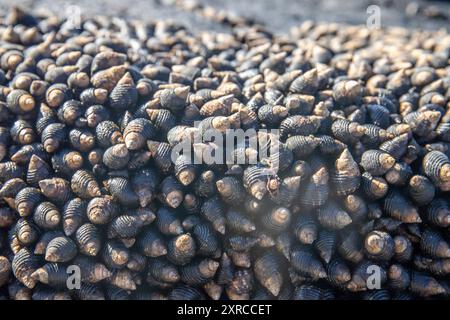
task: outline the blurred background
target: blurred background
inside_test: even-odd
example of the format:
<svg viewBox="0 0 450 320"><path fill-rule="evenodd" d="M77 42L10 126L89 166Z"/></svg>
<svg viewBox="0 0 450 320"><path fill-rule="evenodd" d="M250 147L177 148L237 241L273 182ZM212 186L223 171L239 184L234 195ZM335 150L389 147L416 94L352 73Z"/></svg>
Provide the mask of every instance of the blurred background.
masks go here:
<svg viewBox="0 0 450 320"><path fill-rule="evenodd" d="M252 18L265 25L274 32L285 32L291 27L307 20L347 23L352 24L365 24L368 16L367 9L370 5L379 5L381 13L381 26L402 26L426 29L435 29L444 28L449 30L450 24L450 1L439 1L417 0L413 1L401 0L246 0L195 0L198 2L219 9L225 9L239 15ZM61 15L65 15L65 9L72 4L78 6L84 16L91 16L97 14L102 14L126 18L137 18L145 20L171 18L195 30L209 30L224 31L227 27L210 21L193 13L181 9L175 4L175 0L27 0L23 1L11 0L0 0L0 7L3 11L12 5L19 5L25 8L36 10L48 9Z"/></svg>

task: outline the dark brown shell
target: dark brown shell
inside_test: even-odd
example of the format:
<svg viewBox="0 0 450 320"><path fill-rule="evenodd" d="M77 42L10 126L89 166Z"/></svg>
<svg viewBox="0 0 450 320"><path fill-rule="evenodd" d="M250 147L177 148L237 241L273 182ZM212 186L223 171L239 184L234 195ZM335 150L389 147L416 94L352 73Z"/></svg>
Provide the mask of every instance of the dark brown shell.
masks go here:
<svg viewBox="0 0 450 320"><path fill-rule="evenodd" d="M117 268L119 269L125 267L128 262L130 255L129 250L120 242L111 240L105 243L104 242L102 253L102 258L105 264L109 268Z"/></svg>
<svg viewBox="0 0 450 320"><path fill-rule="evenodd" d="M62 264L54 263L47 263L35 271L32 275L33 278L44 284L48 285L53 288L62 289L66 288L67 284L67 279L69 275L66 271L66 266Z"/></svg>
<svg viewBox="0 0 450 320"><path fill-rule="evenodd" d="M133 150L137 150L143 148L146 144L146 140L150 140L156 137L156 129L153 125L152 122L144 118L138 118L129 122L126 126L123 133L124 137L124 141L128 149Z"/></svg>
<svg viewBox="0 0 450 320"><path fill-rule="evenodd" d="M0 286L2 286L9 281L9 278L12 270L11 269L11 264L7 258L3 256L0 256Z"/></svg>
<svg viewBox="0 0 450 320"><path fill-rule="evenodd" d="M299 196L299 200L301 204L308 206L318 207L324 205L328 198L329 192L329 185L328 181L329 179L329 175L326 167L322 167L312 174L312 175L307 183L304 188L301 188L301 192Z"/></svg>
<svg viewBox="0 0 450 320"><path fill-rule="evenodd" d="M322 264L314 255L307 251L300 249L294 249L291 253L291 265L299 272L307 276L317 279L326 278L326 272Z"/></svg>
<svg viewBox="0 0 450 320"><path fill-rule="evenodd" d="M27 246L28 246L36 242L38 238L40 231L38 227L31 221L26 220L22 218L17 221L17 222L14 228L16 236L18 240L22 245Z"/></svg>
<svg viewBox="0 0 450 320"><path fill-rule="evenodd" d="M422 221L419 215L417 208L411 203L409 199L404 196L399 190L391 190L387 195L384 200L384 208L385 212L393 218L401 221L407 223L419 223Z"/></svg>
<svg viewBox="0 0 450 320"><path fill-rule="evenodd" d="M52 201L58 204L65 204L68 200L72 198L72 195L70 183L66 180L61 178L53 178L49 179L39 180L39 186L41 190L42 194Z"/></svg>
<svg viewBox="0 0 450 320"><path fill-rule="evenodd" d="M11 179L18 178L23 178L23 176L24 172L22 167L18 166L15 162L9 161L8 162L4 162L0 163L0 179L3 183Z"/></svg>
<svg viewBox="0 0 450 320"><path fill-rule="evenodd" d="M395 252L395 243L392 237L388 233L379 231L372 231L366 235L365 242L365 249L367 253L369 258L376 260L390 260L394 256Z"/></svg>
<svg viewBox="0 0 450 320"><path fill-rule="evenodd" d="M422 166L425 174L433 183L439 187L443 184L447 184L450 180L449 175L450 177L450 161L448 157L443 153L439 151L432 151L427 153L423 159ZM445 187L444 191L447 189Z"/></svg>
<svg viewBox="0 0 450 320"><path fill-rule="evenodd" d="M153 228L148 228L143 230L140 234L137 239L137 247L139 251L144 255L148 257L157 257L165 255L167 252L167 247L166 242L162 235L158 231Z"/></svg>
<svg viewBox="0 0 450 320"><path fill-rule="evenodd" d="M59 149L63 145L67 139L68 134L66 125L59 123L52 123L47 126L42 132L41 137L41 141L44 146L44 148L47 152L52 153Z"/></svg>
<svg viewBox="0 0 450 320"><path fill-rule="evenodd" d="M180 274L176 266L164 258L150 258L148 265L148 275L154 279L166 283L176 283L180 281Z"/></svg>
<svg viewBox="0 0 450 320"><path fill-rule="evenodd" d="M160 232L166 235L170 235L174 236L179 235L183 233L183 228L179 219L176 212L172 209L167 207L161 207L156 213L156 224Z"/></svg>
<svg viewBox="0 0 450 320"><path fill-rule="evenodd" d="M63 175L67 177L71 176L73 173L82 167L84 160L82 155L78 151L74 151L69 149L63 149L54 154L52 158L52 167L55 172Z"/></svg>
<svg viewBox="0 0 450 320"><path fill-rule="evenodd" d="M306 116L296 115L288 117L281 122L279 127L280 129L280 134L282 137L286 137L295 135L299 135L308 136L317 132L321 124L322 118L317 116Z"/></svg>
<svg viewBox="0 0 450 320"><path fill-rule="evenodd" d="M161 197L163 201L167 205L172 208L176 208L180 206L182 202L184 197L184 193L182 185L175 179L171 176L167 176L161 183L160 187Z"/></svg>
<svg viewBox="0 0 450 320"><path fill-rule="evenodd" d="M34 221L40 228L47 229L56 229L59 224L61 220L61 216L59 211L57 207L53 203L49 202L41 202L35 209L33 216Z"/></svg>
<svg viewBox="0 0 450 320"><path fill-rule="evenodd" d="M96 197L90 200L86 212L87 216L89 220L94 224L105 224L112 220L116 216L119 214L119 209L117 205L112 201L111 197L104 196L106 197Z"/></svg>
<svg viewBox="0 0 450 320"><path fill-rule="evenodd" d="M75 235L76 241L81 253L91 256L96 256L99 252L101 248L101 236L100 232L95 225L89 223L85 223L79 227L76 231Z"/></svg>
<svg viewBox="0 0 450 320"><path fill-rule="evenodd" d="M28 144L33 142L36 138L36 134L31 123L25 120L20 119L16 121L15 121L11 127L10 131L11 139L15 142L19 143L20 144ZM38 123L36 123L36 129L38 129Z"/></svg>
<svg viewBox="0 0 450 320"><path fill-rule="evenodd" d="M181 267L180 270L180 274L182 282L188 285L194 286L197 285L204 284L213 278L218 268L219 264L216 260L208 259L201 259L203 260L194 261L188 264Z"/></svg>
<svg viewBox="0 0 450 320"><path fill-rule="evenodd" d="M177 236L173 238L168 242L167 253L167 258L173 263L177 265L184 265L188 263L192 260L195 255L196 251L196 245L194 240L191 235L187 234L183 234Z"/></svg>
<svg viewBox="0 0 450 320"><path fill-rule="evenodd" d="M201 223L196 225L193 229L193 235L196 241L197 247L197 253L202 256L215 256L220 250L220 244L219 239L217 235L210 225L206 223Z"/></svg>
<svg viewBox="0 0 450 320"><path fill-rule="evenodd" d="M36 256L26 248L22 248L17 254L16 253L12 262L12 270L15 277L24 285L29 288L33 288L37 282L31 275L37 270L38 266L38 261Z"/></svg>
<svg viewBox="0 0 450 320"><path fill-rule="evenodd" d="M32 111L35 107L36 103L34 99L27 91L18 89L14 89L8 94L6 102L9 110L16 114L23 114Z"/></svg>
<svg viewBox="0 0 450 320"><path fill-rule="evenodd" d="M14 222L16 218L16 214L15 213L12 209L6 207L4 208L0 208L0 228L9 228Z"/></svg>
<svg viewBox="0 0 450 320"><path fill-rule="evenodd" d="M319 256L321 257L324 262L329 263L332 257L335 252L337 244L337 236L335 232L324 229L319 232L317 239L314 244Z"/></svg>
<svg viewBox="0 0 450 320"><path fill-rule="evenodd" d="M67 237L56 237L48 243L45 255L45 260L51 262L67 262L71 260L76 256L77 252L77 247L75 243L71 239Z"/></svg>
<svg viewBox="0 0 450 320"><path fill-rule="evenodd" d="M32 155L29 163L27 173L26 180L28 184L34 187L38 187L41 181L48 178L52 177L52 171L49 165L42 159L36 155Z"/></svg>
<svg viewBox="0 0 450 320"><path fill-rule="evenodd" d="M64 233L68 236L71 236L81 225L81 224L87 220L86 210L88 202L79 198L74 198L67 202L64 206L62 213L62 220Z"/></svg>
<svg viewBox="0 0 450 320"><path fill-rule="evenodd" d="M259 283L267 289L272 295L277 296L279 295L281 288L283 284L283 272L277 256L270 253L266 253L255 260L254 268L255 276Z"/></svg>
<svg viewBox="0 0 450 320"><path fill-rule="evenodd" d="M439 232L431 229L426 229L422 234L420 242L420 246L423 251L427 254L437 258L450 258L450 247L449 245Z"/></svg>
<svg viewBox="0 0 450 320"><path fill-rule="evenodd" d="M113 121L106 120L99 123L96 127L96 132L95 136L98 142L101 147L106 148L119 143L123 143L123 138L119 128Z"/></svg>
<svg viewBox="0 0 450 320"><path fill-rule="evenodd" d="M28 163L33 155L35 155L42 159L46 161L48 158L48 154L45 152L44 147L41 143L34 143L30 144L27 144L22 147L15 153L11 156L11 160L20 165L24 165Z"/></svg>
<svg viewBox="0 0 450 320"><path fill-rule="evenodd" d="M118 170L126 167L130 159L130 155L127 148L125 144L117 144L105 150L103 154L103 162L109 169L114 170Z"/></svg>

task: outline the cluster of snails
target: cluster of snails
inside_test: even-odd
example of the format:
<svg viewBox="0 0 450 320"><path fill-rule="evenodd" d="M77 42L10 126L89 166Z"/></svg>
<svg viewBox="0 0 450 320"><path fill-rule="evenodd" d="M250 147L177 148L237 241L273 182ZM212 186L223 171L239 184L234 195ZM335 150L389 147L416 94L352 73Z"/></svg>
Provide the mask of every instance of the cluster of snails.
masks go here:
<svg viewBox="0 0 450 320"><path fill-rule="evenodd" d="M224 15L217 21L230 24L231 33L191 32L170 21L145 22L97 17L83 20L80 29L53 15L36 16L16 7L0 20L0 299L365 299L449 298L450 294L450 34L444 31L427 31L392 28L370 30L362 27L307 22L279 36L246 19ZM225 138L237 130L255 132L256 146L247 141L233 145L232 156L243 161L228 163L210 132ZM217 162L194 161L192 155L213 155ZM193 153L172 155L181 144ZM196 6L189 8L213 16L208 10Z"/></svg>

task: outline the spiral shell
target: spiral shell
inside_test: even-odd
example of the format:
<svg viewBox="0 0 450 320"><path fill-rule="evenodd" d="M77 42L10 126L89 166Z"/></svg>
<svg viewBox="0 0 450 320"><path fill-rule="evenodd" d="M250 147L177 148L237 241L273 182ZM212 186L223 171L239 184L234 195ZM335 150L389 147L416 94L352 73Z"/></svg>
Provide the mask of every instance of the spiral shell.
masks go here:
<svg viewBox="0 0 450 320"><path fill-rule="evenodd" d="M248 233L253 231L257 229L254 223L244 215L241 213L232 209L230 209L226 214L226 223L227 227L235 232L240 233Z"/></svg>
<svg viewBox="0 0 450 320"><path fill-rule="evenodd" d="M180 155L182 156L177 157L174 167L174 172L179 182L184 186L190 185L195 179L198 173L199 166L197 165L191 161L190 157L184 155Z"/></svg>
<svg viewBox="0 0 450 320"><path fill-rule="evenodd" d="M184 196L183 190L181 184L171 176L169 176L163 180L160 185L161 197L166 204L167 205L172 208L176 208L181 205L183 200Z"/></svg>
<svg viewBox="0 0 450 320"><path fill-rule="evenodd" d="M433 257L440 258L450 258L450 249L449 245L441 235L439 232L431 229L426 229L422 234L420 241L420 246L423 251Z"/></svg>
<svg viewBox="0 0 450 320"><path fill-rule="evenodd" d="M219 264L217 261L210 259L204 259L199 261L195 261L181 267L180 273L180 277L183 282L189 285L195 285L204 284L214 277L218 268Z"/></svg>
<svg viewBox="0 0 450 320"><path fill-rule="evenodd" d="M332 123L331 130L335 138L344 143L349 144L354 144L362 138L366 131L364 127L360 125L356 122L352 122L348 120L344 119L337 119Z"/></svg>
<svg viewBox="0 0 450 320"><path fill-rule="evenodd" d="M386 152L397 160L401 159L404 154L405 156L405 154L407 150L409 139L408 134L404 133L390 140L388 140L382 143L379 147L380 150Z"/></svg>
<svg viewBox="0 0 450 320"><path fill-rule="evenodd" d="M12 112L16 114L23 114L31 111L35 108L36 104L34 99L27 91L18 89L14 89L8 94L6 102L9 109Z"/></svg>
<svg viewBox="0 0 450 320"><path fill-rule="evenodd" d="M31 275L33 278L41 283L48 285L53 288L62 289L66 287L67 283L68 274L66 272L66 268L64 265L56 263L47 263L38 269Z"/></svg>
<svg viewBox="0 0 450 320"><path fill-rule="evenodd" d="M80 93L80 101L86 106L99 105L103 104L106 100L108 91L106 89L98 88L87 88Z"/></svg>
<svg viewBox="0 0 450 320"><path fill-rule="evenodd" d="M396 190L391 190L387 195L384 200L384 210L393 218L401 221L407 223L419 223L422 221L418 213L417 209L400 191Z"/></svg>
<svg viewBox="0 0 450 320"><path fill-rule="evenodd" d="M279 127L280 129L280 135L283 137L298 135L308 136L316 133L319 128L321 124L321 117L315 116L306 116L297 115L288 117L281 122Z"/></svg>
<svg viewBox="0 0 450 320"><path fill-rule="evenodd" d="M193 230L193 235L196 241L197 245L197 253L202 256L215 256L220 250L220 244L219 239L217 235L210 225L205 223L201 223L196 225Z"/></svg>
<svg viewBox="0 0 450 320"><path fill-rule="evenodd" d="M167 109L175 114L179 112L186 104L187 97L190 90L189 86L183 86L172 89L164 89L155 93L155 97L158 99L160 104L163 109Z"/></svg>
<svg viewBox="0 0 450 320"><path fill-rule="evenodd" d="M316 68L314 68L300 75L294 80L291 83L288 90L294 93L311 94L315 93L318 88L319 85L318 72Z"/></svg>
<svg viewBox="0 0 450 320"><path fill-rule="evenodd" d="M345 287L347 283L351 280L352 276L350 269L344 261L340 259L333 259L328 263L326 267L327 277L327 281L335 287L340 288Z"/></svg>
<svg viewBox="0 0 450 320"><path fill-rule="evenodd" d="M75 235L76 241L81 253L85 254L89 256L96 256L99 252L101 248L100 232L95 225L89 223L85 223L79 227L76 231Z"/></svg>
<svg viewBox="0 0 450 320"><path fill-rule="evenodd" d="M39 229L33 222L26 220L22 218L17 221L17 222L14 228L17 239L22 245L27 246L32 244L36 242L38 238L39 234Z"/></svg>
<svg viewBox="0 0 450 320"><path fill-rule="evenodd" d="M362 155L360 164L364 169L367 172L375 176L379 176L385 174L389 169L393 167L395 163L395 159L386 153L379 150L366 150Z"/></svg>
<svg viewBox="0 0 450 320"><path fill-rule="evenodd" d="M345 149L338 158L335 162L335 167L331 174L330 179L333 184L336 193L341 196L350 194L357 190L359 186L361 176L358 165L354 160L351 154L348 149Z"/></svg>
<svg viewBox="0 0 450 320"><path fill-rule="evenodd" d="M148 257L157 257L161 256L166 255L167 251L167 246L164 240L162 235L157 231L152 228L148 228L143 230L140 234L137 239L137 245L140 252L144 255Z"/></svg>
<svg viewBox="0 0 450 320"><path fill-rule="evenodd" d="M191 235L187 234L182 234L173 238L168 242L167 251L167 256L168 260L177 265L184 265L190 262L193 258L196 252L196 245L194 240Z"/></svg>
<svg viewBox="0 0 450 320"><path fill-rule="evenodd" d="M304 205L316 207L324 205L328 198L329 192L329 187L328 183L329 175L327 171L326 167L322 167L315 172L310 178L310 179L300 194L300 203Z"/></svg>
<svg viewBox="0 0 450 320"><path fill-rule="evenodd" d="M72 92L69 87L65 84L61 83L55 83L57 84L53 84L47 89L45 97L48 106L52 108L56 108L62 105L66 101L72 99Z"/></svg>
<svg viewBox="0 0 450 320"><path fill-rule="evenodd" d="M77 170L73 175L71 179L71 188L73 192L83 199L87 199L97 197L101 195L100 190L98 184L93 175L89 171L85 170Z"/></svg>
<svg viewBox="0 0 450 320"><path fill-rule="evenodd" d="M68 100L60 107L58 108L57 115L58 119L63 123L69 125L74 125L76 120L83 114L83 107L81 102L76 100Z"/></svg>
<svg viewBox="0 0 450 320"><path fill-rule="evenodd" d="M255 262L254 269L256 279L260 282L260 284L266 288L272 295L277 296L279 295L281 288L283 284L283 277L281 267L276 256L270 253L268 253L258 258Z"/></svg>
<svg viewBox="0 0 450 320"><path fill-rule="evenodd" d="M125 267L128 262L130 255L129 250L121 243L117 241L109 241L104 244L101 254L102 254L102 258L108 268L117 268L119 269Z"/></svg>
<svg viewBox="0 0 450 320"><path fill-rule="evenodd" d="M32 126L28 121L24 120L18 120L13 123L13 124L10 130L11 139L14 141L24 145L31 143L36 140L36 135ZM35 127L38 127L37 123Z"/></svg>
<svg viewBox="0 0 450 320"><path fill-rule="evenodd" d="M45 256L45 260L51 262L67 262L71 260L76 256L77 252L77 247L75 243L71 239L67 237L56 237L49 242L46 249Z"/></svg>
<svg viewBox="0 0 450 320"><path fill-rule="evenodd" d="M307 276L318 279L325 278L326 276L326 272L321 262L314 257L310 252L299 249L291 251L291 263L294 268L299 272Z"/></svg>
<svg viewBox="0 0 450 320"><path fill-rule="evenodd" d="M171 146L167 143L149 140L147 143L148 148L155 162L156 168L166 174L170 172L173 166L173 163L171 158L172 152Z"/></svg>
<svg viewBox="0 0 450 320"><path fill-rule="evenodd" d="M15 162L9 161L8 162L4 162L0 163L0 179L3 183L11 179L18 178L23 178L23 172L24 174L22 167L18 166Z"/></svg>
<svg viewBox="0 0 450 320"><path fill-rule="evenodd" d="M168 135L169 131L176 126L176 119L172 113L168 110L164 109L147 109L146 111L149 119L157 130L161 130ZM170 142L169 138L168 141Z"/></svg>
<svg viewBox="0 0 450 320"><path fill-rule="evenodd" d="M112 219L119 214L117 205L114 203L110 197L95 197L90 200L87 207L86 212L88 219L94 224L105 224L112 220Z"/></svg>
<svg viewBox="0 0 450 320"><path fill-rule="evenodd" d="M61 220L61 216L59 211L57 207L53 203L49 202L41 202L35 209L33 216L33 220L38 226L44 229L55 229L59 224Z"/></svg>
<svg viewBox="0 0 450 320"><path fill-rule="evenodd" d="M79 151L84 152L91 150L94 147L95 143L95 138L92 132L89 130L85 128L75 128L69 131L69 141L71 146L75 149ZM61 152L63 152L62 149Z"/></svg>
<svg viewBox="0 0 450 320"><path fill-rule="evenodd" d="M224 202L233 205L238 205L244 201L245 191L241 184L239 180L233 177L224 177L224 178L216 181L216 187L219 195Z"/></svg>
<svg viewBox="0 0 450 320"><path fill-rule="evenodd" d="M413 272L411 276L411 280L410 289L413 293L423 297L429 297L435 295L441 294L445 292L445 288L442 287L437 280L430 276L426 274L417 272Z"/></svg>
<svg viewBox="0 0 450 320"><path fill-rule="evenodd" d="M96 132L95 136L97 141L101 147L106 148L119 143L123 143L123 138L119 128L113 121L106 120L99 123L96 127Z"/></svg>
<svg viewBox="0 0 450 320"><path fill-rule="evenodd" d="M82 167L83 163L83 159L82 155L78 152L67 149L63 149L53 155L52 160L52 167L57 173L61 173L62 175L69 176Z"/></svg>
<svg viewBox="0 0 450 320"><path fill-rule="evenodd" d="M424 156L422 164L423 169L426 176L436 185L444 191L447 190L447 185L450 180L450 161L448 157L443 153L439 151L431 151Z"/></svg>
<svg viewBox="0 0 450 320"><path fill-rule="evenodd" d="M49 153L53 153L61 147L63 143L67 140L67 130L66 125L59 123L52 123L47 126L42 132L41 137L41 141L44 146L44 149Z"/></svg>
<svg viewBox="0 0 450 320"><path fill-rule="evenodd" d="M124 140L126 147L130 150L138 150L142 148L146 145L146 140L150 140L156 137L156 129L152 123L152 122L144 118L138 118L129 122L125 128L124 133Z"/></svg>
<svg viewBox="0 0 450 320"><path fill-rule="evenodd" d="M183 228L179 219L177 216L176 212L169 208L163 207L156 212L156 222L157 226L161 233L168 235L178 235L183 232Z"/></svg>
<svg viewBox="0 0 450 320"><path fill-rule="evenodd" d="M46 179L39 181L39 186L43 195L54 202L60 204L64 204L72 198L71 187L70 189L70 184L67 180L60 178L54 178L50 179Z"/></svg>
<svg viewBox="0 0 450 320"><path fill-rule="evenodd" d="M308 136L296 135L289 137L286 141L286 147L293 152L296 159L304 159L310 155L320 144L320 140L312 136Z"/></svg>
<svg viewBox="0 0 450 320"><path fill-rule="evenodd" d="M26 248L23 248L15 255L11 265L14 276L25 286L32 289L36 285L37 281L31 276L38 268L38 261L36 256Z"/></svg>
<svg viewBox="0 0 450 320"><path fill-rule="evenodd" d="M38 143L32 143L34 144L25 145L12 155L11 158L12 161L18 163L16 164L24 165L30 162L32 156L35 155L42 159L46 161L48 159L48 155L45 151L42 144Z"/></svg>
<svg viewBox="0 0 450 320"><path fill-rule="evenodd" d="M32 155L29 163L26 178L27 183L32 186L36 187L40 186L41 182L50 177L52 173L50 166L42 159L36 155ZM41 186L41 190L44 191L42 187Z"/></svg>

